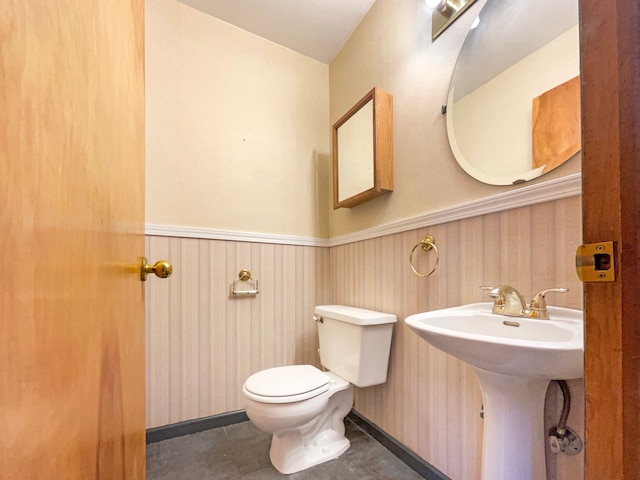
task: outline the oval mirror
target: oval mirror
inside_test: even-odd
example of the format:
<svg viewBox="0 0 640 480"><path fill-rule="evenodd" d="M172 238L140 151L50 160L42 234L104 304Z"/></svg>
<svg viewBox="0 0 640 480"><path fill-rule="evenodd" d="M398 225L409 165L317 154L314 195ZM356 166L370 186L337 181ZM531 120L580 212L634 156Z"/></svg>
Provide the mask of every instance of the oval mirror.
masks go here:
<svg viewBox="0 0 640 480"><path fill-rule="evenodd" d="M447 128L450 144L456 160L467 173L482 182L495 185L510 185L537 178L578 154L580 147L578 0L488 0L466 38L454 70L448 96L447 109Z"/></svg>

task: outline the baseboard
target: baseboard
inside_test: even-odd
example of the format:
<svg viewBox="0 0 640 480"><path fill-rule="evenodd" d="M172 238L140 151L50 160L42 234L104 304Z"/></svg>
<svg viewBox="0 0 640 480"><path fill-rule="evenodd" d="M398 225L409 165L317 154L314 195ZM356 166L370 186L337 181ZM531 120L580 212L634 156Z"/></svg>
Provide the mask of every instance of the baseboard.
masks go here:
<svg viewBox="0 0 640 480"><path fill-rule="evenodd" d="M169 439L204 431L211 429L248 421L248 418L244 410L242 410L181 422L164 426L147 429L146 434L146 443L149 444Z"/></svg>
<svg viewBox="0 0 640 480"><path fill-rule="evenodd" d="M424 478L428 480L451 480L450 478L402 444L353 409L346 417L349 419L391 452L393 454Z"/></svg>

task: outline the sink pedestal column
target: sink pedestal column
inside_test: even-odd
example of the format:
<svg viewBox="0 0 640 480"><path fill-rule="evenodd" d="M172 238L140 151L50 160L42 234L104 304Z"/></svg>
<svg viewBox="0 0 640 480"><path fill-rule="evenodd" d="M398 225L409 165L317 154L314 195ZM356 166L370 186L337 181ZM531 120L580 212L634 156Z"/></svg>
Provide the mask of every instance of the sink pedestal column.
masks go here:
<svg viewBox="0 0 640 480"><path fill-rule="evenodd" d="M479 379L482 391L484 406L484 423L481 480L546 480L544 417L544 406L546 391L549 383L549 379L518 377L491 372L474 367Z"/></svg>

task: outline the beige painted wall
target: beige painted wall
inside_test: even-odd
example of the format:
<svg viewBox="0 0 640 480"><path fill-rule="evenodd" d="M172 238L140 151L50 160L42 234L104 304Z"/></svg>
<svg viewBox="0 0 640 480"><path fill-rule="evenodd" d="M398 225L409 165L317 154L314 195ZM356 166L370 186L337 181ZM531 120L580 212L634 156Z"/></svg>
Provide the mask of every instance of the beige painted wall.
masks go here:
<svg viewBox="0 0 640 480"><path fill-rule="evenodd" d="M146 76L147 120L146 223L312 237L326 237L329 190L330 144L328 66L239 29L174 0L147 0L146 5Z"/></svg>
<svg viewBox="0 0 640 480"><path fill-rule="evenodd" d="M394 135L394 192L353 208L331 211L329 218L330 238L398 220L415 216L519 187L496 187L483 184L468 176L457 164L448 145L445 117L440 113L441 105L445 104L452 72L467 31L486 0L479 0L435 41L431 40L431 14L422 0L378 0L330 66L331 122L335 122L359 99L376 84L393 95ZM579 171L579 159L573 159L557 170L535 181L540 182Z"/></svg>

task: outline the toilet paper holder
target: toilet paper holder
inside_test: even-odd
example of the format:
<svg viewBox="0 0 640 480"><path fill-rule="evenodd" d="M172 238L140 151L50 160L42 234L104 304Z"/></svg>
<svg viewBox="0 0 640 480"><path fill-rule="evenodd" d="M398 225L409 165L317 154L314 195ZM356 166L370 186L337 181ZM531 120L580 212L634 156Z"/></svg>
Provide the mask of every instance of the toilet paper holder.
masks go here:
<svg viewBox="0 0 640 480"><path fill-rule="evenodd" d="M243 269L239 272L237 280L233 281L232 286L231 293L234 295L257 295L259 292L259 284L258 280L252 278L250 270ZM241 281L243 284L249 286L249 288L239 289L237 287Z"/></svg>

